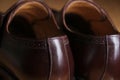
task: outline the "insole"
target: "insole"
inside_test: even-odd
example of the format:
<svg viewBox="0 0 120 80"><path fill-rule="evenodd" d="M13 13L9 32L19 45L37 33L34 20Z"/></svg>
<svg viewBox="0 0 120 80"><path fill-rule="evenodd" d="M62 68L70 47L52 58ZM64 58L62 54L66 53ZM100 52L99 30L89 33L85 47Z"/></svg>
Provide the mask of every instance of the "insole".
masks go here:
<svg viewBox="0 0 120 80"><path fill-rule="evenodd" d="M52 37L60 35L61 33L57 28L57 27L53 21L53 20L48 18L48 19L41 21L36 21L36 23L32 24L33 23L29 23L27 19L21 16L15 16L11 23L9 27L9 31L14 35L18 36L19 37L34 38L40 38L41 39L47 37Z"/></svg>
<svg viewBox="0 0 120 80"><path fill-rule="evenodd" d="M79 0L77 3L77 1L69 5L67 9L66 10L65 15L65 19L66 23L70 29L74 29L73 30L78 32L81 33L92 35L102 36L111 34L115 34L118 33L114 28L112 24L108 19L108 18L103 17L106 15L103 15L103 11L102 14L99 9L91 4L84 2L86 1L81 2L83 1L79 2Z"/></svg>
<svg viewBox="0 0 120 80"><path fill-rule="evenodd" d="M91 26L90 23L85 20L85 19L80 16L76 14L69 13L65 15L65 20L68 27L73 30L77 32L83 33L86 34L91 34L91 35L95 33L91 30Z"/></svg>
<svg viewBox="0 0 120 80"><path fill-rule="evenodd" d="M59 30L58 30L57 26L54 21L51 15L42 7L38 5L38 7L36 4L32 5L34 4L30 5L32 4L26 6L19 8L21 9L18 9L14 15L14 16L9 25L8 29L11 34L16 36L19 37L28 38L32 38L43 39L52 37L59 36L61 35L61 31Z"/></svg>

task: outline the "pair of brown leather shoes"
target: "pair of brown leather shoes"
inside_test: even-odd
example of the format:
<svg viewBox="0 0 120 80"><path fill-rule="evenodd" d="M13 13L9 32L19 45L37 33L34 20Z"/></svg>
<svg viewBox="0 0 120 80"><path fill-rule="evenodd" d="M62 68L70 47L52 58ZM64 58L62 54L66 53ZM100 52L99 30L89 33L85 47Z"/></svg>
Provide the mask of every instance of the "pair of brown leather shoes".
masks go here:
<svg viewBox="0 0 120 80"><path fill-rule="evenodd" d="M82 0L72 0L67 2L60 13L56 11L54 15L50 8L43 2L35 0L24 0L18 2L9 9L4 15L1 30L2 40L1 38L0 67L0 80L73 80L73 72L75 75L76 80L120 80L119 76L120 72L120 51L119 32L115 28L106 12L99 6L92 1ZM70 41L70 47L68 46ZM72 49L72 54L70 53ZM75 68L73 67L75 63ZM56 16L56 20L55 17L53 17Z"/></svg>

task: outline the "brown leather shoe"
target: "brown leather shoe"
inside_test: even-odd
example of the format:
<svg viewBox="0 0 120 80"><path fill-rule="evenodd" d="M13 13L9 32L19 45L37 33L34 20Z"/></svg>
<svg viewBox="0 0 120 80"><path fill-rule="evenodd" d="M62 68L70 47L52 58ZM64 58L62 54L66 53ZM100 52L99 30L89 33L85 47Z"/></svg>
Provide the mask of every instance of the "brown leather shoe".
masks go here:
<svg viewBox="0 0 120 80"><path fill-rule="evenodd" d="M72 80L73 76L72 74L73 72L73 61L70 48L69 46L69 42L66 35L61 32L58 28L58 26L51 11L44 3L40 1L27 0L25 1L21 1L17 3L10 9L6 12L3 22L5 23L2 25L3 31L4 29L3 34L1 46L2 52L0 52L0 80L7 80L9 79L5 77L13 75L11 76L15 77L9 80Z"/></svg>
<svg viewBox="0 0 120 80"><path fill-rule="evenodd" d="M70 44L72 49L75 62L75 75L77 79L84 80L120 80L120 37L119 32L115 29L113 24L105 11L99 6L93 2L92 1L80 0L72 0L74 1L69 1L64 7L63 9L61 19L62 17L61 22L64 25L61 25L63 30L65 31L68 36L70 41Z"/></svg>

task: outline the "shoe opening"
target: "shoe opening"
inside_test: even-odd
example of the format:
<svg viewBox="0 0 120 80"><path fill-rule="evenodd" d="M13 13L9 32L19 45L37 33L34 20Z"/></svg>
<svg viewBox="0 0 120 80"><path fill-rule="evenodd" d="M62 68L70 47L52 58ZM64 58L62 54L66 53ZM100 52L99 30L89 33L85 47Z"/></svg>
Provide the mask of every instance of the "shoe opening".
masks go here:
<svg viewBox="0 0 120 80"><path fill-rule="evenodd" d="M13 35L18 37L29 38L34 38L43 39L47 37L53 37L60 34L58 30L55 22L52 16L51 15L50 13L49 15L49 10L41 3L33 1L32 2L28 2L18 7L13 14L10 14L13 16L8 26L8 29L9 33Z"/></svg>
<svg viewBox="0 0 120 80"><path fill-rule="evenodd" d="M70 29L75 32L89 35L103 36L107 35L114 34L118 33L114 28L112 24L104 14L103 16L104 12L101 12L100 9L93 4L85 1L75 1L71 3L67 6L67 7L64 14L65 23L69 29Z"/></svg>

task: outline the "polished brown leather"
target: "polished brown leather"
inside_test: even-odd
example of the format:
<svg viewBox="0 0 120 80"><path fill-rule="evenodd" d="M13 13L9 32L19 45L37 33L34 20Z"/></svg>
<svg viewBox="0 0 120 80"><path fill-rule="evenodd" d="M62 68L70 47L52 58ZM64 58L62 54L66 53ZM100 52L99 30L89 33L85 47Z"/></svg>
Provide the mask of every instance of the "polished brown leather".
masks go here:
<svg viewBox="0 0 120 80"><path fill-rule="evenodd" d="M120 71L120 37L119 33L112 23L110 18L106 12L98 5L92 1L82 0L72 0L74 1L69 1L64 7L62 11L61 16L58 18L57 19L61 21L57 22L61 25L61 29L68 35L70 42L70 44L74 58L75 68L75 73L76 79L81 80L120 80L120 75L119 77Z"/></svg>
<svg viewBox="0 0 120 80"><path fill-rule="evenodd" d="M58 26L50 9L44 3L40 1L31 0L28 0L24 1L20 1L18 2L6 12L3 22L2 29L3 29L0 54L0 80L72 80L73 78L73 63L72 54L69 46L69 42L67 36L58 29Z"/></svg>

